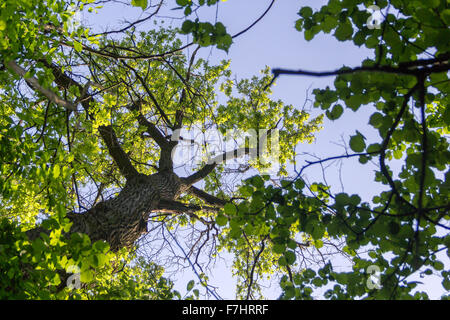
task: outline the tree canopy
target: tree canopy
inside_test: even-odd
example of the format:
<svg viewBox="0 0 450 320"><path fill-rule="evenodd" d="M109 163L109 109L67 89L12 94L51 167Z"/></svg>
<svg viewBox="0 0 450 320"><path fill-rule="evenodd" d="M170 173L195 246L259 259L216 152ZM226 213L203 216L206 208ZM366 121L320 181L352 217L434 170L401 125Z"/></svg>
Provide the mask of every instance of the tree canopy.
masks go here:
<svg viewBox="0 0 450 320"><path fill-rule="evenodd" d="M318 296L327 299L428 299L428 293L417 289L417 277L441 276L443 289L450 291L449 250L449 126L450 10L447 0L420 1L390 1L330 0L318 10L301 5L294 28L310 42L321 32L374 52L357 67L337 67L333 70L283 69L271 65L249 79L236 79L226 60L213 65L200 52L211 45L227 52L237 37L248 32L277 4L270 0L266 11L237 34L228 34L226 24L200 20L197 14L208 7L230 5L216 0L187 0L165 1L131 0L128 5L140 8L144 15L115 29L96 33L76 21L76 12L103 10L102 5L119 5L119 1L5 0L0 5L0 297L4 299L188 299L221 298L208 282L210 263L226 252L232 255L232 271L237 280L236 297L243 299L263 299L262 285L268 281L278 281L282 299L311 299ZM369 125L378 131L379 141L372 144L356 127L344 153L297 164L296 145L313 141L325 118L337 123L344 113L370 111ZM359 194L338 193L325 181L304 180L304 170L338 160L347 161L355 158L370 171L375 167L374 180L384 189L365 202ZM334 86L313 89L314 105L320 115L312 116L299 105L291 105L272 98L272 86L281 76L334 77ZM181 268L185 260L198 278L189 281L185 292L175 291L173 280L163 272L168 268ZM163 25L157 13L168 8L184 15L178 28ZM334 267L336 257L349 259L352 269L341 272ZM233 133L226 147L214 145L212 135L226 136ZM170 256L176 246L185 256ZM269 157L259 152L266 145ZM186 34L193 42L182 42ZM243 133L255 133L248 139Z"/></svg>

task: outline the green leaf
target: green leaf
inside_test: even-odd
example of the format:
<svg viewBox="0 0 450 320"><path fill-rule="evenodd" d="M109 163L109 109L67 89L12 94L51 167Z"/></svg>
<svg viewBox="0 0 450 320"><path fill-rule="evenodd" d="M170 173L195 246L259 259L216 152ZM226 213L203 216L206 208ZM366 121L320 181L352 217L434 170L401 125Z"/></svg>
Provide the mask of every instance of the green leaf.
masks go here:
<svg viewBox="0 0 450 320"><path fill-rule="evenodd" d="M287 266L288 264L285 256L281 256L278 260L278 264L281 266Z"/></svg>
<svg viewBox="0 0 450 320"><path fill-rule="evenodd" d="M235 215L237 213L237 209L235 205L231 203L226 203L224 207L224 210L227 215Z"/></svg>
<svg viewBox="0 0 450 320"><path fill-rule="evenodd" d="M231 232L230 230L230 235L233 239L237 239L241 237L242 233L242 231L239 224L233 219L230 222Z"/></svg>
<svg viewBox="0 0 450 320"><path fill-rule="evenodd" d="M99 267L101 267L105 265L108 261L108 256L106 254L100 253L95 256L97 259L97 263Z"/></svg>
<svg viewBox="0 0 450 320"><path fill-rule="evenodd" d="M6 21L1 18L0 19L0 31L1 31L5 30L7 25L6 26Z"/></svg>
<svg viewBox="0 0 450 320"><path fill-rule="evenodd" d="M147 8L148 4L148 0L132 0L131 3L133 6L142 8L142 10L145 10Z"/></svg>
<svg viewBox="0 0 450 320"><path fill-rule="evenodd" d="M58 286L61 282L61 280L59 275L57 274L59 273L55 273L51 282L53 284L51 285Z"/></svg>
<svg viewBox="0 0 450 320"><path fill-rule="evenodd" d="M402 158L403 154L402 150L397 149L393 151L394 158L397 159L397 160Z"/></svg>
<svg viewBox="0 0 450 320"><path fill-rule="evenodd" d="M314 37L315 34L314 33L312 30L313 29L306 29L304 33L304 37L306 41L311 41Z"/></svg>
<svg viewBox="0 0 450 320"><path fill-rule="evenodd" d="M433 267L437 270L443 270L444 268L444 264L440 261L436 261L433 263Z"/></svg>
<svg viewBox="0 0 450 320"><path fill-rule="evenodd" d="M297 248L297 244L296 241L295 241L291 239L290 238L287 244L287 247L293 250L294 250Z"/></svg>
<svg viewBox="0 0 450 320"><path fill-rule="evenodd" d="M369 153L373 153L380 152L381 148L381 145L377 143L373 144L372 144L367 147L367 152Z"/></svg>
<svg viewBox="0 0 450 320"><path fill-rule="evenodd" d="M286 245L284 244L275 244L274 246L273 244L273 249L272 249L274 253L279 254L280 254L284 253L286 249Z"/></svg>
<svg viewBox="0 0 450 320"><path fill-rule="evenodd" d="M181 29L182 33L186 34L190 33L193 29L195 25L195 23L190 20L185 20L182 25Z"/></svg>
<svg viewBox="0 0 450 320"><path fill-rule="evenodd" d="M426 269L424 272L424 274L428 275L432 275L433 273L434 272L430 269Z"/></svg>
<svg viewBox="0 0 450 320"><path fill-rule="evenodd" d="M341 23L336 30L334 35L339 41L343 41L351 39L353 33L353 29L352 24L348 21L344 22L346 23Z"/></svg>
<svg viewBox="0 0 450 320"><path fill-rule="evenodd" d="M366 146L364 139L364 137L359 133L357 133L357 134L351 137L350 140L350 148L354 151L359 153L360 152L364 151L364 150Z"/></svg>
<svg viewBox="0 0 450 320"><path fill-rule="evenodd" d="M59 177L60 173L60 167L57 163L55 166L54 164L53 171L53 178L55 179Z"/></svg>
<svg viewBox="0 0 450 320"><path fill-rule="evenodd" d="M444 239L443 244L444 242L444 245L448 248L450 248L450 235L447 235Z"/></svg>
<svg viewBox="0 0 450 320"><path fill-rule="evenodd" d="M227 225L228 221L228 218L225 216L221 214L220 214L216 217L216 221L217 225L222 226L223 226Z"/></svg>
<svg viewBox="0 0 450 320"><path fill-rule="evenodd" d="M104 241L101 240L97 240L93 245L93 247L95 251L104 253L108 252L108 251L110 247L108 243Z"/></svg>
<svg viewBox="0 0 450 320"><path fill-rule="evenodd" d="M94 273L91 269L87 269L87 270L82 271L80 275L80 280L85 283L87 283L91 282L94 278Z"/></svg>
<svg viewBox="0 0 450 320"><path fill-rule="evenodd" d="M241 187L240 188L239 190L241 194L243 197L248 197L252 196L253 192L254 192L253 187L247 185L245 185Z"/></svg>
<svg viewBox="0 0 450 320"><path fill-rule="evenodd" d="M215 34L219 36L223 36L227 34L225 26L220 22L216 22L214 26L215 30Z"/></svg>
<svg viewBox="0 0 450 320"><path fill-rule="evenodd" d="M298 190L302 190L305 186L305 183L303 179L302 178L298 178L295 182L294 184L296 189Z"/></svg>
<svg viewBox="0 0 450 320"><path fill-rule="evenodd" d="M331 120L335 120L339 118L342 114L344 109L343 108L340 104L336 104L338 105L335 105L331 111L332 112L328 111L326 112L326 116Z"/></svg>
<svg viewBox="0 0 450 320"><path fill-rule="evenodd" d="M325 230L324 226L322 225L317 224L313 226L313 229L311 233L312 238L317 241L317 240L322 238L324 234Z"/></svg>
<svg viewBox="0 0 450 320"><path fill-rule="evenodd" d="M398 233L400 230L400 226L397 222L391 221L388 225L388 230L390 234L394 235L398 234Z"/></svg>
<svg viewBox="0 0 450 320"><path fill-rule="evenodd" d="M312 279L313 278L316 276L316 272L314 270L307 268L309 269L304 270L303 272L303 276L306 278Z"/></svg>
<svg viewBox="0 0 450 320"><path fill-rule="evenodd" d="M383 123L383 115L381 113L377 112L376 112L370 117L369 124L370 124L374 127L377 128L381 127Z"/></svg>
<svg viewBox="0 0 450 320"><path fill-rule="evenodd" d="M340 1L338 0L329 0L328 5L327 7L329 12L333 14L337 14L341 12L342 8L342 5Z"/></svg>
<svg viewBox="0 0 450 320"><path fill-rule="evenodd" d="M445 290L450 291L450 279L447 278L443 280L442 282L443 288L444 286Z"/></svg>
<svg viewBox="0 0 450 320"><path fill-rule="evenodd" d="M336 206L340 206L340 207L344 206L348 204L350 200L348 194L344 193L340 193L335 195L335 200Z"/></svg>
<svg viewBox="0 0 450 320"><path fill-rule="evenodd" d="M176 3L180 6L185 6L189 4L191 0L176 0Z"/></svg>
<svg viewBox="0 0 450 320"><path fill-rule="evenodd" d="M191 14L192 12L192 8L189 6L187 6L184 11L184 15L187 16Z"/></svg>
<svg viewBox="0 0 450 320"><path fill-rule="evenodd" d="M233 42L231 35L227 34L221 36L217 42L217 48L225 51L228 52L228 50Z"/></svg>
<svg viewBox="0 0 450 320"><path fill-rule="evenodd" d="M361 197L358 195L355 194L353 195L349 198L349 202L351 205L355 206L359 205L361 201Z"/></svg>
<svg viewBox="0 0 450 320"><path fill-rule="evenodd" d="M318 239L314 241L314 246L318 249L322 248L323 246L323 241L320 239Z"/></svg>
<svg viewBox="0 0 450 320"><path fill-rule="evenodd" d="M312 16L313 11L311 7L305 6L301 8L298 14L304 18L308 18L308 17Z"/></svg>
<svg viewBox="0 0 450 320"><path fill-rule="evenodd" d="M195 284L194 280L190 280L188 283L186 288L188 292L193 288Z"/></svg>
<svg viewBox="0 0 450 320"><path fill-rule="evenodd" d="M264 187L264 180L260 177L262 176L255 176L251 178L250 179L250 183L257 188L261 188Z"/></svg>
<svg viewBox="0 0 450 320"><path fill-rule="evenodd" d="M443 10L440 14L443 20L446 24L447 26L450 25L450 9L447 9Z"/></svg>
<svg viewBox="0 0 450 320"><path fill-rule="evenodd" d="M369 160L369 158L365 155L361 155L359 158L359 162L362 164L366 164Z"/></svg>
<svg viewBox="0 0 450 320"><path fill-rule="evenodd" d="M32 246L36 255L39 255L44 251L46 246L45 245L43 241L39 238L37 238L32 242Z"/></svg>
<svg viewBox="0 0 450 320"><path fill-rule="evenodd" d="M295 263L296 259L296 255L295 255L294 251L288 250L290 251L286 251L284 255L286 259L286 263L289 265L291 265Z"/></svg>
<svg viewBox="0 0 450 320"><path fill-rule="evenodd" d="M81 52L83 48L82 44L79 42L75 40L73 42L74 49L78 52Z"/></svg>
<svg viewBox="0 0 450 320"><path fill-rule="evenodd" d="M244 228L244 233L245 231L246 235L250 236L255 235L257 231L255 227L250 224L247 224Z"/></svg>

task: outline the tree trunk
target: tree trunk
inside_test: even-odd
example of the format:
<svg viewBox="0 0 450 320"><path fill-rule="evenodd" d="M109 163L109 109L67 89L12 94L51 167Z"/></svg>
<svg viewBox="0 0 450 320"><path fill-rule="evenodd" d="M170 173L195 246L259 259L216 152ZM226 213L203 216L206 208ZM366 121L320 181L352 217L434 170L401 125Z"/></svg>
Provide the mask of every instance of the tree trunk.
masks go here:
<svg viewBox="0 0 450 320"><path fill-rule="evenodd" d="M85 233L89 236L92 242L99 240L104 240L110 244L111 250L116 251L124 247L130 248L141 235L147 231L147 221L151 212L159 209L159 204L160 200L167 200L172 201L178 198L181 193L185 191L180 178L172 172L160 172L149 176L142 174L128 179L125 186L116 197L107 200L99 203L90 209L82 213L68 213L67 216L73 224L68 234L75 232ZM42 228L36 228L31 230L27 233L30 239L37 238L43 230Z"/></svg>

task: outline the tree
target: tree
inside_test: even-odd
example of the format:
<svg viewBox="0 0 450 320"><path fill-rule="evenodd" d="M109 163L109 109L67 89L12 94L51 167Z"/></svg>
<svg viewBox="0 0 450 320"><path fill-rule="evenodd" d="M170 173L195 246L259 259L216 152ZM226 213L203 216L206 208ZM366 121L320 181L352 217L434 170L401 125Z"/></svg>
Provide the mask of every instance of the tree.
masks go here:
<svg viewBox="0 0 450 320"><path fill-rule="evenodd" d="M232 195L218 192L219 185L210 187L212 195L194 185L220 169L222 156L216 155L217 161L198 163L190 174L182 176L175 172L173 155L179 142L187 139L179 134L181 129L199 128L218 131L269 128L275 129L280 122L285 123L281 144L287 155L295 142L312 138L312 133L319 128L320 118L307 122L308 115L269 98L270 90L264 90L271 79L268 68L261 77L233 82L226 62L211 67L205 60L196 58L198 47L189 57L182 53L182 43L176 38L177 30L160 28L139 33L131 27L121 30L123 37L117 40L106 37L110 32L94 35L86 29L73 27L70 23L71 8L69 3L54 1L47 6L36 0L33 4L8 2L3 5L2 17L6 17L1 37L7 42L2 49L2 213L10 222L3 222L5 234L5 252L2 263L9 271L5 278L6 289L1 296L27 298L74 297L65 285L71 273L80 273L80 283L85 284L77 297L122 298L180 296L169 291L172 284L162 281L160 269L148 261L126 265L130 279L126 280L120 271L123 259L135 250L135 243L146 233L149 220L169 231L177 226L203 224L207 236L221 232L216 218ZM255 147L248 143L228 152L233 158L251 153ZM215 87L221 81L227 105L218 105ZM42 18L37 24L31 24L34 6ZM116 292L117 283L129 282L124 292ZM233 115L246 105L248 112ZM264 164L257 160L252 166L263 168ZM142 281L132 277L135 270L141 270L137 275ZM159 12L161 2L150 16ZM199 254L204 244L196 248ZM130 283L143 282L138 287Z"/></svg>
<svg viewBox="0 0 450 320"><path fill-rule="evenodd" d="M143 239L156 245L159 233L163 242L182 247L175 234L188 227L192 235L188 257L194 269L202 270L201 255L208 248L207 258L211 258L224 248L234 254L234 271L239 280L236 294L243 298L258 298L261 278L272 273L281 274L282 298L310 299L315 288L330 286L324 297L338 299L364 298L387 299L427 298L426 293L413 293L416 283L407 277L421 270L426 275L440 270L444 288L449 289L449 273L437 254L448 249L448 141L448 82L449 56L448 6L445 1L433 1L428 4L378 1L376 5L386 13L379 29L366 24L370 15L359 0L330 1L318 11L302 6L295 27L310 41L318 32L332 33L340 41L350 40L375 51L375 59L366 59L360 67L321 72L283 69L264 70L261 77L234 81L225 61L215 67L197 56L200 48L212 45L227 51L234 38L249 30L272 8L273 0L262 16L236 35L229 35L224 24L188 20L192 13L219 1L175 1L187 17L180 30L160 27L138 33L134 27L155 17L163 5L133 0L130 4L143 8L149 15L121 29L96 34L70 23L74 8L64 1L3 2L0 17L2 70L1 161L2 247L0 265L9 272L2 274L2 298L182 298L162 275L161 267L145 259L136 246ZM319 129L322 116L308 121L308 113L270 98L272 82L283 75L335 76L335 88L315 89L315 106L321 108L328 119L335 121L349 108L356 112L363 104L375 108L369 123L378 130L381 142L367 146L363 135L358 132L348 140L352 152L306 163L293 177L289 177L289 161L295 160L294 148L300 141L312 141L314 132ZM357 158L363 165L377 159L376 180L387 188L367 203L357 195L333 194L325 183L306 183L301 175L309 167L337 159ZM183 129L196 129L202 134L213 128L222 135L231 130L258 132L255 144L245 140L223 154L217 153L187 169L183 176L173 156L180 144L197 142L183 135ZM278 183L265 173L268 163L260 156L231 171L222 160L251 154L278 133L281 164ZM310 269L300 263L311 248L319 252L324 245L352 258L353 272L336 272L331 261ZM80 289L73 290L65 285L73 273L80 274ZM192 34L194 42L183 46L176 33ZM391 170L389 166L393 158L405 162L399 173ZM210 295L216 296L205 275L196 273ZM197 298L200 292L188 283L189 298ZM373 265L381 274L380 282L372 280ZM235 174L240 181L234 186L229 173ZM94 8L86 0L78 8ZM195 47L190 57L182 50ZM223 104L216 93L219 87L223 94ZM369 248L368 256L358 253ZM36 22L35 13L43 18Z"/></svg>

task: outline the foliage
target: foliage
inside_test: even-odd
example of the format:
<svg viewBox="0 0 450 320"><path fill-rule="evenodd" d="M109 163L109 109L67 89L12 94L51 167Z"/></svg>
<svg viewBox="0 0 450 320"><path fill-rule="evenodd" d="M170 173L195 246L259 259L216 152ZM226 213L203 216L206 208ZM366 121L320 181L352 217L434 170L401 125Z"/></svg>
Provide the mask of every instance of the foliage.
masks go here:
<svg viewBox="0 0 450 320"><path fill-rule="evenodd" d="M29 241L22 228L6 219L1 219L1 247L0 263L1 269L6 271L1 274L0 278L2 285L0 292L0 299L150 299L172 299L176 297L180 298L180 294L173 290L173 284L162 276L163 269L141 259L133 259L133 255L126 251L115 253L110 252L108 243L100 241L91 244L89 237L83 234L75 233L68 239L61 235L70 228L70 224L64 219L62 225L54 219L48 219L44 221L45 227L52 231L49 236L44 233L37 239Z"/></svg>
<svg viewBox="0 0 450 320"><path fill-rule="evenodd" d="M207 293L211 293L206 274L197 272L203 252L209 261L225 250L234 254L233 271L238 280L237 297L249 299L262 297L262 280L278 276L283 299L312 299L318 289L325 289L325 299L427 299L427 293L415 291L414 273L425 277L438 272L445 290L450 290L450 272L441 259L444 250L449 257L449 143L450 117L448 92L449 46L449 10L447 1L376 1L385 16L380 29L367 27L369 1L331 0L318 11L303 5L294 27L309 41L321 32L372 50L375 55L354 68L345 67L329 72L276 69L266 69L252 79L234 79L227 60L215 65L195 56L200 48L213 45L227 52L233 38L222 23L188 19L206 6L219 5L219 1L177 0L171 4L187 18L178 29L156 27L139 33L132 23L120 31L121 37L109 37L109 32L97 33L71 22L75 10L100 10L87 0L78 5L64 1L3 1L0 6L0 206L0 283L0 298L14 299L196 299L200 296L194 280L188 282L185 297L173 289L173 283L163 276L166 265L130 248L112 251L108 242L91 240L86 234L74 232L71 217L116 197L128 182L123 157L143 176L173 170L163 154L177 128L220 131L259 129L280 130L280 170L274 178L264 173L264 165L258 159L235 171L238 183L234 183L226 164L207 164L205 158L185 170L197 172L184 179L204 182L206 192L193 189L181 195L174 207L153 209L149 217L155 246L160 240L158 230L170 247L182 247L174 234L191 229L189 253L183 252ZM296 144L312 141L324 117L336 122L347 112L361 112L362 108L371 110L369 125L378 130L379 143L372 143L355 127L345 154L307 162L289 179L289 163L294 161ZM376 162L375 180L384 190L366 203L359 194L335 193L330 185L303 180L304 170L333 160L357 158L364 167ZM322 114L312 119L297 107L270 99L272 82L284 74L307 76L335 76L334 87L314 90L314 105ZM305 256L313 249L320 254L324 247L351 259L352 271L335 272L332 261L323 260L317 267L304 267ZM130 5L154 12L140 22L152 18L163 5L150 6L147 0L131 0ZM68 288L67 280L79 273L80 289ZM191 34L194 42L184 46L177 34ZM373 265L380 273L380 282L374 281ZM182 49L198 45L189 56ZM398 172L393 169L396 162L402 164ZM29 236L38 229L38 237Z"/></svg>

